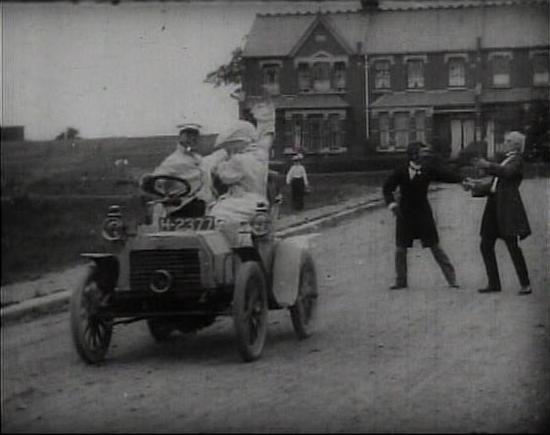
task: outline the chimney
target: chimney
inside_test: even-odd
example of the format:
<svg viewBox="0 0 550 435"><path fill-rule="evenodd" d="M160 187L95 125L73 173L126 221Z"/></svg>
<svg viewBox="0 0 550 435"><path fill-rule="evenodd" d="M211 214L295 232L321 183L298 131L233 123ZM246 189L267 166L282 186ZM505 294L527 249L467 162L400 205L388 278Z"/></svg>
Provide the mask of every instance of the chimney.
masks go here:
<svg viewBox="0 0 550 435"><path fill-rule="evenodd" d="M363 10L366 11L375 11L379 9L379 0L361 0L361 5Z"/></svg>

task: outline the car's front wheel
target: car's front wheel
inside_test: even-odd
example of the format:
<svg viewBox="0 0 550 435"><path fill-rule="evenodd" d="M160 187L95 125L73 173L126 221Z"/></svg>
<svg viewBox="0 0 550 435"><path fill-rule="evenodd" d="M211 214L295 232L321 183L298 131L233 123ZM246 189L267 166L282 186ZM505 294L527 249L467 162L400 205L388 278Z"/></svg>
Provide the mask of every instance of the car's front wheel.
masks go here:
<svg viewBox="0 0 550 435"><path fill-rule="evenodd" d="M110 343L112 334L113 326L112 318L106 315L103 309L112 289L103 289L99 287L96 275L97 271L96 266L92 264L87 269L72 294L70 302L70 316L72 337L77 351L81 358L88 363L97 363L103 360L108 350Z"/></svg>
<svg viewBox="0 0 550 435"><path fill-rule="evenodd" d="M268 309L267 294L267 288L264 275L258 264L253 261L246 261L240 266L236 278L233 299L233 304L232 308L234 324L238 342L238 349L244 361L252 361L259 358L263 350L267 333L267 313Z"/></svg>

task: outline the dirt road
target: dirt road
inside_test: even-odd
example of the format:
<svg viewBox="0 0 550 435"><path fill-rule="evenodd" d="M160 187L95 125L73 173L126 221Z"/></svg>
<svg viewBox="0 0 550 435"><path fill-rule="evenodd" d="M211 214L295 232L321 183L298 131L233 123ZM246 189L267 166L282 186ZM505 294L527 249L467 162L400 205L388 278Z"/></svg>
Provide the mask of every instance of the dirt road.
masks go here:
<svg viewBox="0 0 550 435"><path fill-rule="evenodd" d="M375 432L538 432L550 427L550 313L548 257L548 178L526 181L521 188L534 232L523 244L535 292L528 296L517 296L518 282L504 245L497 245L504 291L499 294L477 294L476 289L486 284L478 244L478 231L484 200L470 198L456 186L434 194L433 203L443 245L455 265L462 288L449 289L429 252L416 247L409 254L410 289L402 291L387 290L393 279L393 220L385 209L370 212L322 232L314 246L321 283L320 325L317 334L302 343L295 339L288 312L270 312L269 338L261 360L247 365L241 362L235 348L231 320L222 318L211 327L190 337L176 336L169 343L155 344L142 323L117 327L106 363L89 367L79 360L70 343L68 314L62 313L2 328L2 431L11 432Z"/></svg>

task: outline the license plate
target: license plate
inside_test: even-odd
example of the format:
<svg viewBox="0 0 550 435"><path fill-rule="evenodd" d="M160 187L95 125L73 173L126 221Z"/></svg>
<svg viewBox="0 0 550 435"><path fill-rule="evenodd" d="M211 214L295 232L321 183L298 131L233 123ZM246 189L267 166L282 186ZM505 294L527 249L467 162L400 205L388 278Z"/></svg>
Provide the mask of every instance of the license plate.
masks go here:
<svg viewBox="0 0 550 435"><path fill-rule="evenodd" d="M158 222L160 231L198 231L211 230L215 229L215 222L214 218L209 216L210 217L186 218L181 218L161 217Z"/></svg>

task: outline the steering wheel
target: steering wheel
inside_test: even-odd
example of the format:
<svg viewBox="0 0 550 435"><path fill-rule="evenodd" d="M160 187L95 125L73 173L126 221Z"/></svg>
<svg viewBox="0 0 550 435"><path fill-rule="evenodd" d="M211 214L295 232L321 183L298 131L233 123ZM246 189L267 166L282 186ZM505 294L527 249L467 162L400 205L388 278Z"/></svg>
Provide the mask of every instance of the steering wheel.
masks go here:
<svg viewBox="0 0 550 435"><path fill-rule="evenodd" d="M199 185L194 192L189 181L180 177L171 175L146 175L142 177L140 185L143 191L160 197L164 199L174 199L178 198L182 199L186 197L193 196L202 186L202 179L200 185Z"/></svg>

